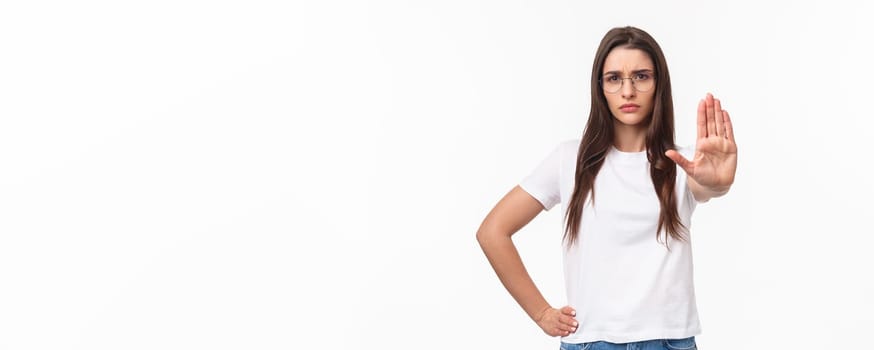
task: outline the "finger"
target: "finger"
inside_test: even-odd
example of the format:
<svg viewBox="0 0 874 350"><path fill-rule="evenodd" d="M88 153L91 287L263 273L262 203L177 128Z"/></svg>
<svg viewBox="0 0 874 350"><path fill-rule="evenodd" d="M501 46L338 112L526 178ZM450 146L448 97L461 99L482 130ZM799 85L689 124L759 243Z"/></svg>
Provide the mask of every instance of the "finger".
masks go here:
<svg viewBox="0 0 874 350"><path fill-rule="evenodd" d="M576 328L568 325L559 325L561 326L557 327L557 330L564 335L575 332L576 330Z"/></svg>
<svg viewBox="0 0 874 350"><path fill-rule="evenodd" d="M724 137L723 111L721 107L721 101L718 99L714 99L715 126L716 135L720 137Z"/></svg>
<svg viewBox="0 0 874 350"><path fill-rule="evenodd" d="M571 330L562 328L563 327L556 327L550 335L555 336L566 336L570 334L571 332Z"/></svg>
<svg viewBox="0 0 874 350"><path fill-rule="evenodd" d="M693 166L692 162L685 158L680 153L675 150L669 150L665 152L665 155L681 167L686 173L691 175L693 171Z"/></svg>
<svg viewBox="0 0 874 350"><path fill-rule="evenodd" d="M560 324L559 327L561 331L567 332L571 332L575 331L576 326L574 326L571 324Z"/></svg>
<svg viewBox="0 0 874 350"><path fill-rule="evenodd" d="M575 310L569 306L565 306L560 310L562 314L573 316L575 316Z"/></svg>
<svg viewBox="0 0 874 350"><path fill-rule="evenodd" d="M559 320L561 324L566 325L572 328L577 326L577 321L573 318L569 316L565 316L563 315L561 316L560 316Z"/></svg>
<svg viewBox="0 0 874 350"><path fill-rule="evenodd" d="M706 114L705 103L704 99L701 99L698 104L697 117L697 138L699 139L706 138L707 134L706 123Z"/></svg>
<svg viewBox="0 0 874 350"><path fill-rule="evenodd" d="M732 124L728 111L723 111L724 116L725 132L726 138L730 140L733 143L735 143Z"/></svg>
<svg viewBox="0 0 874 350"><path fill-rule="evenodd" d="M714 104L714 100L712 94L708 93L705 100L706 106L707 135L708 136L715 136L716 131L715 128L715 119Z"/></svg>

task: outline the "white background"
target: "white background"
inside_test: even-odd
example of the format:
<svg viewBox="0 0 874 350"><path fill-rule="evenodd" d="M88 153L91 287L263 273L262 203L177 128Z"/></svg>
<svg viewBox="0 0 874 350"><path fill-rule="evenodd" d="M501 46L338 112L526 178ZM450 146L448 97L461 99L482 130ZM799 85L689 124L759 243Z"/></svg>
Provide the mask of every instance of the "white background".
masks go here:
<svg viewBox="0 0 874 350"><path fill-rule="evenodd" d="M653 34L665 52L672 77L679 144L693 144L696 102L712 91L732 114L740 151L737 181L730 194L699 207L693 220L697 295L704 333L697 338L701 349L797 349L862 347L874 322L871 242L871 119L872 5L834 2L771 4L544 1L185 1L6 1L0 9L0 349L300 349L317 348L396 349L557 348L559 340L544 335L502 287L475 240L475 232L487 212L561 140L579 137L589 111L589 77L596 47L604 33L614 26L635 25ZM560 252L560 213L544 212L514 237L534 281L553 305L564 305Z"/></svg>

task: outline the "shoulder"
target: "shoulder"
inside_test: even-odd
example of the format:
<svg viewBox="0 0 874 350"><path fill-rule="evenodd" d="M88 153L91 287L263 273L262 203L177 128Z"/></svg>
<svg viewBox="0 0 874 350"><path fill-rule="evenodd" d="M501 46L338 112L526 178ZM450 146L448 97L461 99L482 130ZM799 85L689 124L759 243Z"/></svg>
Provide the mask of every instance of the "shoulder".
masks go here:
<svg viewBox="0 0 874 350"><path fill-rule="evenodd" d="M542 163L558 165L566 163L571 159L576 159L580 141L579 139L563 139L553 144Z"/></svg>

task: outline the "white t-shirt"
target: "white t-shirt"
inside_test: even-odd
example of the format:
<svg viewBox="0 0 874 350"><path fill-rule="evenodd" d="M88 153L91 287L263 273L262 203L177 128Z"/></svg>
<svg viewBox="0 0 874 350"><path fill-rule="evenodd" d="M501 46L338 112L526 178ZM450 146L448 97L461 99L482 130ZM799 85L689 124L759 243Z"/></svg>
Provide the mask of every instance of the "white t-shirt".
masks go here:
<svg viewBox="0 0 874 350"><path fill-rule="evenodd" d="M561 339L568 344L601 341L622 343L656 339L685 338L700 334L700 329L693 283L693 263L689 232L687 242L669 238L670 252L663 243L667 235L664 231L657 242L656 235L660 206L649 172L649 164L645 152L622 152L612 146L595 180L595 205L589 199L584 207L576 244L563 246L563 261L568 305L574 308L579 325L576 332ZM519 185L536 199L548 210L560 202L563 219L574 187L576 162L580 139L561 142ZM685 172L678 167L675 187L679 218L686 228L692 228L690 219L697 203L687 185ZM689 160L695 151L690 148L677 148ZM564 219L558 237L564 232Z"/></svg>

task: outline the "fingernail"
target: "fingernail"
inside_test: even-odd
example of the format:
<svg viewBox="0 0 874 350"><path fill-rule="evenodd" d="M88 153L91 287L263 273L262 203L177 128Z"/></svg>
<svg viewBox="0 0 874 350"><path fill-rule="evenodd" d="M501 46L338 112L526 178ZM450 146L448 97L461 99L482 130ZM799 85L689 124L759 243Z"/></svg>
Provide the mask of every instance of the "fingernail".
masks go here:
<svg viewBox="0 0 874 350"><path fill-rule="evenodd" d="M576 323L575 321L573 324L574 327L577 327L578 325L577 321Z"/></svg>
<svg viewBox="0 0 874 350"><path fill-rule="evenodd" d="M572 316L575 316L576 312L575 314L575 311L573 311L571 312Z"/></svg>

